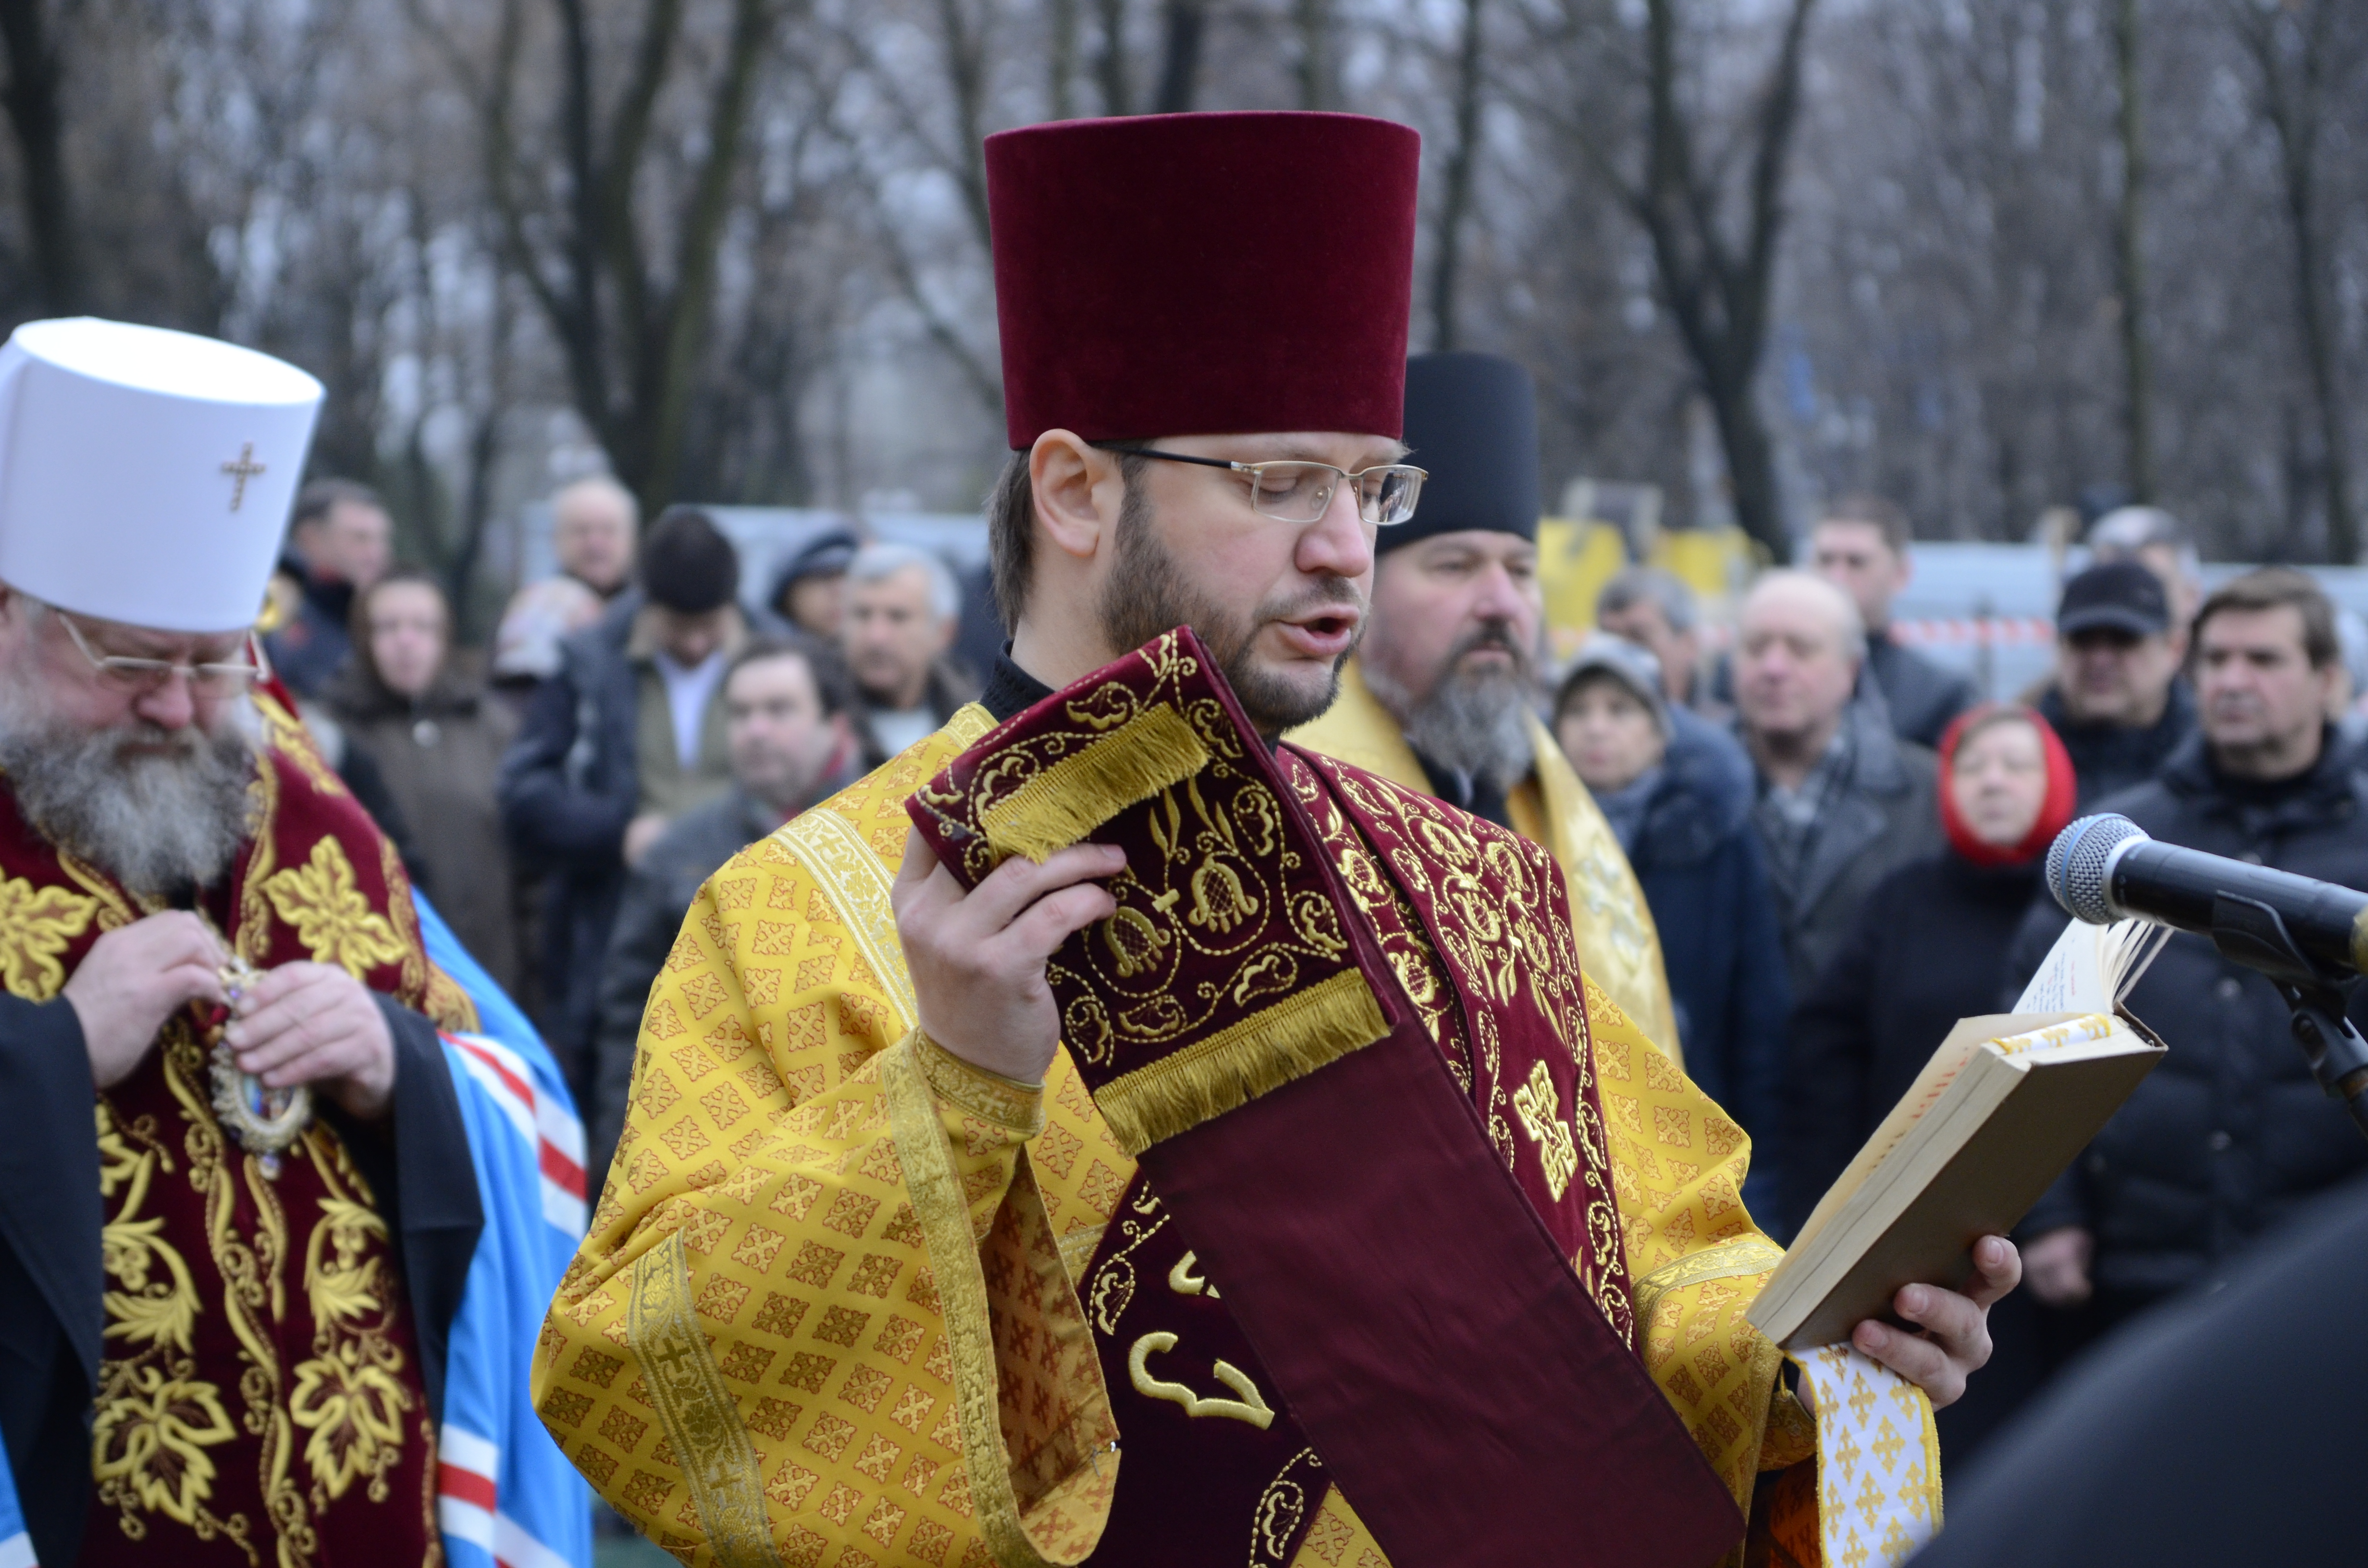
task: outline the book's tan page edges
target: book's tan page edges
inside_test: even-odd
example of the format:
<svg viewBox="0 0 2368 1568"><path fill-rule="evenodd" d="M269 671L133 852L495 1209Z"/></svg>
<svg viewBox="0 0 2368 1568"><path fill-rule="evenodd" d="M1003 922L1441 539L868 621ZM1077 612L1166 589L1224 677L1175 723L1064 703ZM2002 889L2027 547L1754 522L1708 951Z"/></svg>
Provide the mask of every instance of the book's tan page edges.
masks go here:
<svg viewBox="0 0 2368 1568"><path fill-rule="evenodd" d="M1793 1351L1842 1341L1860 1320L1871 1317L1896 1322L1889 1306L1897 1289L1917 1281L1959 1289L1971 1276L1970 1247L1980 1236L2009 1233L2165 1053L2157 1047L2032 1063L2016 1087L1893 1223L1788 1335L1752 1321Z"/></svg>
<svg viewBox="0 0 2368 1568"><path fill-rule="evenodd" d="M1987 1041L2038 1030L2086 1015L2076 1013L1986 1015L1959 1020L1907 1091L1825 1195L1794 1238L1786 1258L1807 1252L1822 1231L1864 1183L1868 1176L1939 1101L1979 1048ZM2101 1006L2086 1011L2102 1013L2110 1010Z"/></svg>

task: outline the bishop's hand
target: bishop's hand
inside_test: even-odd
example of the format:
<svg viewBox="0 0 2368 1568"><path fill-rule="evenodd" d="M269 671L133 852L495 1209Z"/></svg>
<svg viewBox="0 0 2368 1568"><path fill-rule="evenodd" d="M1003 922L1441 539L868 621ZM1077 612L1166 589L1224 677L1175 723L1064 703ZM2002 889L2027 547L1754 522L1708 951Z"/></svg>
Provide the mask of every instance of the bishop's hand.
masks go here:
<svg viewBox="0 0 2368 1568"><path fill-rule="evenodd" d="M917 831L911 832L891 899L911 975L922 1028L938 1045L981 1069L1024 1083L1042 1083L1059 1043L1059 1017L1046 977L1046 960L1071 934L1114 913L1115 899L1093 879L1112 876L1124 868L1124 852L1115 846L1080 844L1060 851L1040 865L1015 854L967 892L936 858Z"/></svg>
<svg viewBox="0 0 2368 1568"><path fill-rule="evenodd" d="M167 1017L192 1000L220 1004L225 999L219 971L225 958L217 937L194 914L175 911L154 915L99 936L62 990L80 1023L97 1089L109 1089L128 1076L146 1055Z"/></svg>
<svg viewBox="0 0 2368 1568"><path fill-rule="evenodd" d="M384 1017L367 988L342 967L302 961L275 968L245 985L233 1006L234 1017L223 1033L239 1068L274 1088L310 1084L359 1121L376 1121L391 1108L395 1069L393 1038Z"/></svg>
<svg viewBox="0 0 2368 1568"><path fill-rule="evenodd" d="M1965 1294L1929 1285L1906 1286L1894 1296L1894 1310L1904 1319L1919 1326L1921 1333L1907 1332L1869 1319L1858 1324L1851 1337L1855 1347L1925 1390L1935 1409L1952 1403L1963 1395L1968 1376L1987 1362L1992 1347L1987 1326L1987 1308L2014 1289L2021 1278L2021 1260L2014 1244L2000 1235L1978 1240L1972 1254L1976 1274Z"/></svg>

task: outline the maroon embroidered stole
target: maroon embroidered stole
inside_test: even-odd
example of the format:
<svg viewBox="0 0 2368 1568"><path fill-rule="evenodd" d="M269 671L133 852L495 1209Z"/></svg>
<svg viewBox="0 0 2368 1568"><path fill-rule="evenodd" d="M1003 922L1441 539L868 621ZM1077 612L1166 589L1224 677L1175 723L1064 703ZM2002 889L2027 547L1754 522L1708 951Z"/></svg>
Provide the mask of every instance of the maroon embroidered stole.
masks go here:
<svg viewBox="0 0 2368 1568"><path fill-rule="evenodd" d="M1123 1449L1111 1514L1090 1562L1121 1564L1247 1562L1252 1568L1285 1568L1294 1560L1330 1479L1309 1440L1292 1419L1281 1392L1186 1239L1182 1226L1138 1171L1077 1284L1096 1343ZM1133 1372L1138 1358L1149 1392L1138 1386Z"/></svg>
<svg viewBox="0 0 2368 1568"><path fill-rule="evenodd" d="M215 1118L207 1056L222 1020L190 1011L171 1019L139 1068L97 1100L108 1315L93 1435L94 1494L82 1561L270 1568L330 1562L427 1562L441 1550L435 1522L435 1446L393 1243L373 1194L333 1128L317 1119L268 1180ZM455 1026L471 1023L458 992L426 961L404 876L391 848L278 705L259 699L272 743L253 789L256 824L224 885L200 900L203 912L258 969L304 960L342 964L371 985ZM12 795L0 787L0 974L16 995L51 999L98 937L151 912L103 873L54 848L24 823Z"/></svg>
<svg viewBox="0 0 2368 1568"><path fill-rule="evenodd" d="M1552 869L1509 835L1387 793L1366 775L1266 752L1190 631L1179 630L1002 724L913 799L910 812L942 860L973 884L1009 852L1042 856L1087 835L1129 850L1114 916L1066 943L1049 970L1071 1052L1113 1132L1133 1151L1175 1235L1139 1237L1151 1261L1190 1244L1190 1276L1214 1285L1254 1358L1216 1378L1217 1325L1129 1335L1128 1306L1158 1297L1163 1325L1191 1306L1135 1266L1131 1301L1097 1325L1126 1451L1109 1539L1129 1562L1206 1562L1130 1515L1222 1511L1236 1553L1248 1486L1264 1483L1288 1436L1254 1460L1232 1416L1187 1408L1258 1389L1278 1428L1292 1421L1395 1562L1709 1562L1741 1537L1743 1520L1629 1346L1631 1321L1566 919ZM1082 1285L1090 1300L1148 1215L1122 1210ZM1453 978L1452 1000L1418 960L1425 942ZM1450 1070L1452 1013L1469 1091Z"/></svg>

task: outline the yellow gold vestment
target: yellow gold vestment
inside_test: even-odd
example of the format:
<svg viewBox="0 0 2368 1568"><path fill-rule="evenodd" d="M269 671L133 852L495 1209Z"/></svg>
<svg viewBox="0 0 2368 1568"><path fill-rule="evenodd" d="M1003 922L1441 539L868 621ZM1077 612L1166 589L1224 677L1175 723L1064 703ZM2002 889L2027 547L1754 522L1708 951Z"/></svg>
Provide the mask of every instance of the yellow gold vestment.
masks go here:
<svg viewBox="0 0 2368 1568"><path fill-rule="evenodd" d="M1075 1278L1114 1222L1136 1166L1112 1138L1064 1051L1041 1089L984 1075L921 1038L887 894L906 842L905 799L992 725L976 705L871 776L738 855L704 886L648 1001L624 1137L584 1244L553 1304L533 1361L534 1398L556 1439L603 1495L684 1562L819 1568L889 1563L968 1568L1080 1562L1093 1551L1123 1456ZM1781 1251L1753 1227L1739 1200L1748 1140L1590 983L1585 1000L1645 1363L1747 1512L1761 1471L1785 1471L1791 1517L1777 1528L1801 1562L1816 1561L1816 1432L1803 1407L1776 1383L1781 1356L1742 1317ZM1307 1568L1388 1568L1367 1530L1331 1488L1293 1560ZM1930 1415L1924 1409L1901 1472L1929 1468Z"/></svg>
<svg viewBox="0 0 2368 1568"><path fill-rule="evenodd" d="M1535 758L1531 772L1508 791L1509 826L1548 851L1564 870L1583 969L1636 1025L1675 1061L1684 1061L1657 932L1645 897L1611 827L1544 725L1527 716ZM1326 714L1286 735L1293 743L1344 761L1412 790L1430 794L1430 781L1395 720L1373 695L1353 656L1343 668L1339 696Z"/></svg>

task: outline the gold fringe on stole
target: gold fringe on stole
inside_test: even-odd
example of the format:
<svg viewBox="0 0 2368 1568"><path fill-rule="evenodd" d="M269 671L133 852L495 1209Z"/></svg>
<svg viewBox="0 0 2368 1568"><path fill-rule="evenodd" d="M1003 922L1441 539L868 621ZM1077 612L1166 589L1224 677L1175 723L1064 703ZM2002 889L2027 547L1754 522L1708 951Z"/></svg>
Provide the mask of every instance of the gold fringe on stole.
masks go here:
<svg viewBox="0 0 2368 1568"><path fill-rule="evenodd" d="M910 1034L878 1057L894 1145L931 1263L953 1368L957 1420L976 1519L999 1568L1065 1568L1088 1555L1099 1536L1075 1557L1048 1559L1030 1538L1022 1520L1002 1436L998 1403L999 1379L985 1283L963 1192L933 1096L914 1056L916 1036ZM1114 1448L1108 1462L1120 1462Z"/></svg>
<svg viewBox="0 0 2368 1568"><path fill-rule="evenodd" d="M978 822L990 846L1000 855L1019 854L1039 863L1086 836L1121 812L1200 772L1211 760L1206 746L1174 708L1155 707L1043 770L1005 798L985 806Z"/></svg>
<svg viewBox="0 0 2368 1568"><path fill-rule="evenodd" d="M675 1232L631 1266L627 1339L655 1406L666 1437L677 1456L715 1562L724 1568L783 1568L774 1544L757 1456L732 1393L724 1382L696 1317L681 1234Z"/></svg>
<svg viewBox="0 0 2368 1568"><path fill-rule="evenodd" d="M1354 970L1335 975L1217 1034L1110 1081L1092 1096L1121 1147L1133 1156L1380 1040L1389 1029L1379 1004L1361 974Z"/></svg>

